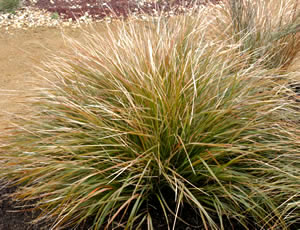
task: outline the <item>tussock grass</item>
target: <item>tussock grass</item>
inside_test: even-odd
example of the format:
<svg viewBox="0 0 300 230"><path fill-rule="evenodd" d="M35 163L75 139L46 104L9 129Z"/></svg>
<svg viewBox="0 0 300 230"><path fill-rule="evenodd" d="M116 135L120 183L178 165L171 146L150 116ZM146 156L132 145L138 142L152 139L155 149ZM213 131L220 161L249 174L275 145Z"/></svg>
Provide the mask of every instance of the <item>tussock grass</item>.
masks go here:
<svg viewBox="0 0 300 230"><path fill-rule="evenodd" d="M108 25L106 37L93 33L86 33L86 40L83 44L70 40L73 52L62 57L52 57L45 67L42 76L49 79L50 87L42 90L42 95L33 98L36 111L29 118L19 119L10 135L2 137L6 144L0 148L1 175L23 186L15 195L18 199L37 200L37 207L43 211L39 219L56 219L52 229L59 229L80 224L89 218L93 219L93 229L120 227L126 229L156 229L154 215L158 212L163 214L167 229L176 229L179 223L184 221L182 212L186 206L192 207L204 229L228 229L228 223L238 222L246 229L287 229L299 220L299 188L300 170L299 113L297 101L289 99L296 94L285 85L297 75L285 73L282 84L276 80L277 70L266 68L261 62L248 65L253 54L244 52L242 43L228 44L228 40L208 39L212 22L203 20L204 11L200 11L198 15L177 17L173 19L160 18L147 22L121 22L113 31Z"/></svg>
<svg viewBox="0 0 300 230"><path fill-rule="evenodd" d="M268 0L264 1L258 0L225 0L224 4L216 6L211 13L215 19L215 28L214 35L221 39L226 40L234 44L241 43L240 52L246 52L252 54L252 58L250 63L261 62L268 68L280 68L285 71L293 62L300 50L300 39L299 35L300 29L300 6L298 0Z"/></svg>

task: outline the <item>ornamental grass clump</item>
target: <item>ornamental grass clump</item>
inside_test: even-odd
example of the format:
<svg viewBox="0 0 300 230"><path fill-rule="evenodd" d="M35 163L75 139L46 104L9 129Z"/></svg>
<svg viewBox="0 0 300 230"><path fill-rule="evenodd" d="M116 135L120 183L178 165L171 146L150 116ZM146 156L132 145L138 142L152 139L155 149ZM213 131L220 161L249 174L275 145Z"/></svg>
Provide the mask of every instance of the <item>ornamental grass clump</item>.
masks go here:
<svg viewBox="0 0 300 230"><path fill-rule="evenodd" d="M213 8L211 15L214 17L216 29L213 34L220 39L227 40L233 44L240 43L240 52L251 54L250 64L257 62L261 62L267 68L280 68L285 71L293 62L300 50L300 39L299 35L300 29L300 6L298 0L225 0L222 4Z"/></svg>
<svg viewBox="0 0 300 230"><path fill-rule="evenodd" d="M173 19L161 18L146 22L121 22L112 28L108 26L106 36L88 32L84 43L70 41L73 52L59 57L53 57L46 65L41 75L49 80L50 87L42 89L42 94L33 98L33 114L18 120L10 134L2 138L6 144L1 147L0 163L2 176L21 185L14 197L24 200L34 200L42 213L38 220L47 219L55 221L51 229L60 229L77 226L89 219L91 229L113 228L130 229L158 229L157 212L161 229L177 229L178 225L184 223L210 229L228 229L231 224L242 226L246 229L287 229L298 221L300 164L299 113L296 102L289 99L295 93L274 80L274 71L263 69L260 64L247 66L251 55L239 56L240 45L228 45L226 41L208 40L207 33L210 23L202 20L200 15L177 17ZM199 219L196 223L189 221L194 218ZM292 74L283 79L294 78ZM187 216L185 210L191 211Z"/></svg>

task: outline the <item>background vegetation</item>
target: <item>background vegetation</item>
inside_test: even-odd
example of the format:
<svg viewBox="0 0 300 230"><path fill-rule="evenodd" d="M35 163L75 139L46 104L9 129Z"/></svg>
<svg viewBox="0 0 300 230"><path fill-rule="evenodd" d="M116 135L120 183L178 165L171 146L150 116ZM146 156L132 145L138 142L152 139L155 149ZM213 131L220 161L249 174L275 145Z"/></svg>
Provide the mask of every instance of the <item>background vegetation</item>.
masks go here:
<svg viewBox="0 0 300 230"><path fill-rule="evenodd" d="M0 13L1 11L4 12L14 12L20 5L20 0L0 0Z"/></svg>
<svg viewBox="0 0 300 230"><path fill-rule="evenodd" d="M216 37L226 40L230 43L234 44L238 43L241 45L239 52L243 53L247 52L252 54L251 63L260 62L267 68L271 69L280 67L285 70L291 64L299 51L300 41L299 36L300 26L300 19L298 1L292 0L283 1L279 0L278 1L270 0L264 1L254 0L248 1L242 0L230 1L224 1L225 6L218 10L211 12L213 16L217 18L214 32Z"/></svg>

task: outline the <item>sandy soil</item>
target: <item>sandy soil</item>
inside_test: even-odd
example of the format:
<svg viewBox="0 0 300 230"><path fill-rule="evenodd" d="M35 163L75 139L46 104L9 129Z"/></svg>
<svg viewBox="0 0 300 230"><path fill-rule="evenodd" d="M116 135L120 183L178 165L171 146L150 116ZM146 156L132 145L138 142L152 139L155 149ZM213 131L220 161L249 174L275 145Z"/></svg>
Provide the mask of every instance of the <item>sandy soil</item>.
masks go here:
<svg viewBox="0 0 300 230"><path fill-rule="evenodd" d="M11 118L12 114L16 114L20 112L24 112L24 107L19 103L30 90L33 87L35 79L33 71L33 67L39 65L41 61L45 58L47 54L50 50L63 49L64 47L64 43L61 37L60 31L56 29L40 29L36 30L25 31L21 30L17 31L12 35L7 33L1 32L0 43L0 114L1 118L0 123L0 128L3 128L7 126L7 119Z"/></svg>
<svg viewBox="0 0 300 230"><path fill-rule="evenodd" d="M41 80L36 78L35 68L41 66L41 62L46 61L48 54L66 50L68 49L63 38L62 33L70 37L81 40L82 34L79 29L74 29L68 28L63 31L58 28L37 28L39 29L23 30L14 31L14 34L8 34L0 30L0 130L4 130L8 125L8 120L13 121L13 116L19 114L19 113L24 114L27 109L25 106L20 103L30 92L35 86L36 82ZM101 30L101 26L98 24L97 29Z"/></svg>

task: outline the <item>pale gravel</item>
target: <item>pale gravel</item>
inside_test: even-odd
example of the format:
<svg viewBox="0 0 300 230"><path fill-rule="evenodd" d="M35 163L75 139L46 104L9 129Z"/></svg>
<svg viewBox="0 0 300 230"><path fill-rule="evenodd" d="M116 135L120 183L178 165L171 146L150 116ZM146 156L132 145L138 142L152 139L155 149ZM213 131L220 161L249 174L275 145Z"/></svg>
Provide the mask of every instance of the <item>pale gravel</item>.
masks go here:
<svg viewBox="0 0 300 230"><path fill-rule="evenodd" d="M11 29L25 29L41 27L68 27L70 26L75 27L79 27L83 23L87 24L92 22L92 19L86 15L80 18L76 21L72 21L72 19L62 19L57 15L55 13L49 12L45 10L32 7L25 7L15 11L15 14L9 13L0 13L0 28L4 28L7 32Z"/></svg>
<svg viewBox="0 0 300 230"><path fill-rule="evenodd" d="M37 0L23 0L23 2L27 1L27 3L29 2L31 6L25 6L25 4L20 8L13 13L6 13L0 12L0 29L8 32L13 31L16 29L21 29L26 30L31 28L46 27L68 27L77 28L84 24L90 24L95 21L102 21L111 22L112 19L109 15L105 18L96 20L86 13L85 15L77 19L76 21L71 19L64 19L57 14L44 9L40 9L34 6ZM133 11L129 18L132 18L145 21L150 19L148 18L158 17L158 12L153 12L152 16L140 14L136 14ZM201 8L204 6L198 6L194 8L180 8L184 13L188 14L192 13L196 8ZM171 10L164 13L165 16L170 17L174 16L176 14ZM141 0L141 4L147 4L147 0Z"/></svg>

